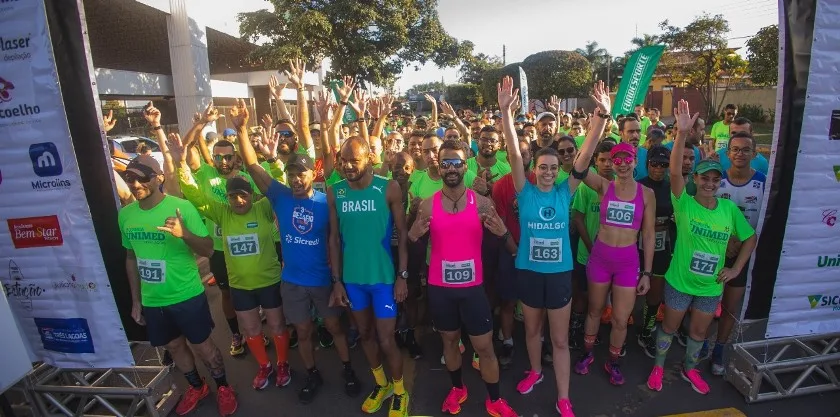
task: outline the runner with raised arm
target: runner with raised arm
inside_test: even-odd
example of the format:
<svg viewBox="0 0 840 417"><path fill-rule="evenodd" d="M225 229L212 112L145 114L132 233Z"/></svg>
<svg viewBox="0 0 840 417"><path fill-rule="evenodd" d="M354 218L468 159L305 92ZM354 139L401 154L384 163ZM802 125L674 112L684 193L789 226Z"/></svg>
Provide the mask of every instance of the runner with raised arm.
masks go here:
<svg viewBox="0 0 840 417"><path fill-rule="evenodd" d="M513 121L509 110L518 99L518 91L513 91L513 79L507 75L498 86L499 105L503 113L505 133L514 184L519 204L520 242L516 258L518 292L525 317L526 342L531 368L516 389L523 394L529 393L542 379L540 338L547 312L553 355L553 363L558 395L555 409L565 417L574 417L569 395L570 361L568 343L568 331L571 307L571 274L573 263L569 231L571 226L569 216L572 197L581 180L591 187L600 189L602 178L590 174L589 163L605 125L610 107L610 99L601 81L594 86L595 116L586 139L571 168L571 177L556 183L561 164L559 153L551 147L545 147L535 154L536 184L532 184L527 180L519 148L516 144Z"/></svg>

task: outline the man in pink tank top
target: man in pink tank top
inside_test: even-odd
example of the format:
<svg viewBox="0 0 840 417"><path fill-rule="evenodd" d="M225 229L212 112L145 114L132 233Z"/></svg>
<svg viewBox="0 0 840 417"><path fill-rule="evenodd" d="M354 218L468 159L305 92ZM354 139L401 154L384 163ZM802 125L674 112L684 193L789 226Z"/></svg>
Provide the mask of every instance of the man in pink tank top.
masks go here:
<svg viewBox="0 0 840 417"><path fill-rule="evenodd" d="M481 250L484 228L499 237L512 254L516 252L516 246L503 222L496 212L491 200L468 189L463 181L466 170L466 147L459 141L447 141L441 145L438 156L440 171L443 181L443 189L420 203L417 217L408 235L410 241L417 241L429 232L431 252L428 275L428 302L433 321L443 340L445 363L451 377L452 387L443 404L442 411L451 414L459 414L462 404L467 398L467 390L463 383L461 371L462 357L458 346L463 325L469 335L472 346L480 358L480 372L489 394L484 406L491 416L511 417L518 416L500 395L499 384L499 367L492 340L492 312L483 287L483 272Z"/></svg>

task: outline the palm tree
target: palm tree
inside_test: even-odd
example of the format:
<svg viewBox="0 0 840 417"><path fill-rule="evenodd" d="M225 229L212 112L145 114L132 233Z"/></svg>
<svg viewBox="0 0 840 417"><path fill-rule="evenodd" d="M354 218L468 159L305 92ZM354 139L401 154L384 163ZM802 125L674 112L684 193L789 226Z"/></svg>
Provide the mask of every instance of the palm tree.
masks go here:
<svg viewBox="0 0 840 417"><path fill-rule="evenodd" d="M636 37L631 40L631 43L635 46L632 50L628 52L629 55L644 47L656 45L662 42L660 37L656 35L644 34L643 33L642 37Z"/></svg>
<svg viewBox="0 0 840 417"><path fill-rule="evenodd" d="M609 55L606 49L600 48L598 42L594 41L588 41L584 49L579 48L575 51L583 56L590 62L592 74L594 78L598 70L606 65Z"/></svg>

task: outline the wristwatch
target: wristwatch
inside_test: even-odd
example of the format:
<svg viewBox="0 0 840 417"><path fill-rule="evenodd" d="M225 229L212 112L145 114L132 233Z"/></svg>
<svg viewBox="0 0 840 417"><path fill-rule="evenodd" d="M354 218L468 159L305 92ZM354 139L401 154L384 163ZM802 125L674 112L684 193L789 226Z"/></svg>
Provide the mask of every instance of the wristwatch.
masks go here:
<svg viewBox="0 0 840 417"><path fill-rule="evenodd" d="M640 276L646 276L650 278L652 277L652 273L648 271L641 271L640 274Z"/></svg>
<svg viewBox="0 0 840 417"><path fill-rule="evenodd" d="M342 279L338 277L334 276L332 276L332 283L334 284L339 283L343 283Z"/></svg>
<svg viewBox="0 0 840 417"><path fill-rule="evenodd" d="M398 277L404 280L407 280L409 276L408 272L407 270L403 270L398 273Z"/></svg>

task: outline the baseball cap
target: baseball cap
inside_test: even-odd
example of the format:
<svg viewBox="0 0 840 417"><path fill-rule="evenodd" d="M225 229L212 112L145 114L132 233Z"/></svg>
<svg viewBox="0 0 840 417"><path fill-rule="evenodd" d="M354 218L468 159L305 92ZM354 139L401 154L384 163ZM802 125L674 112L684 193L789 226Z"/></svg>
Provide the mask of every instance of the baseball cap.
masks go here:
<svg viewBox="0 0 840 417"><path fill-rule="evenodd" d="M305 155L297 154L293 154L293 156L286 162L285 169L287 171L293 166L297 167L305 171L310 170L314 170L314 163L311 158Z"/></svg>
<svg viewBox="0 0 840 417"><path fill-rule="evenodd" d="M556 115L554 113L548 112L543 112L538 114L535 120L537 122L541 120L542 118L546 117L550 117L556 121L557 119Z"/></svg>
<svg viewBox="0 0 840 417"><path fill-rule="evenodd" d="M207 132L205 136L205 140L209 142L210 141L217 140L219 137L218 133L214 132L210 131L212 132Z"/></svg>
<svg viewBox="0 0 840 417"><path fill-rule="evenodd" d="M242 193L253 194L253 189L249 181L241 176L235 176L227 180L226 189L226 194L240 194Z"/></svg>
<svg viewBox="0 0 840 417"><path fill-rule="evenodd" d="M320 124L316 123L313 123L309 125L310 131L317 130L317 131L321 131L321 128Z"/></svg>
<svg viewBox="0 0 840 417"><path fill-rule="evenodd" d="M164 174L157 160L148 155L140 155L131 160L129 164L126 167L125 172L131 172L143 177L150 177Z"/></svg>
<svg viewBox="0 0 840 417"><path fill-rule="evenodd" d="M224 137L237 134L235 130L231 128L227 128L223 131L222 136Z"/></svg>
<svg viewBox="0 0 840 417"><path fill-rule="evenodd" d="M647 158L648 162L662 162L666 163L670 161L670 151L666 147L657 145L652 147L648 151Z"/></svg>
<svg viewBox="0 0 840 417"><path fill-rule="evenodd" d="M714 170L720 172L718 173L723 173L724 171L720 163L712 160L706 159L707 160L700 161L697 165L694 171L695 174L703 174L707 172Z"/></svg>
<svg viewBox="0 0 840 417"><path fill-rule="evenodd" d="M613 147L610 152L610 157L614 157L617 153L626 153L634 157L636 156L636 148L630 144L625 142L622 142Z"/></svg>

